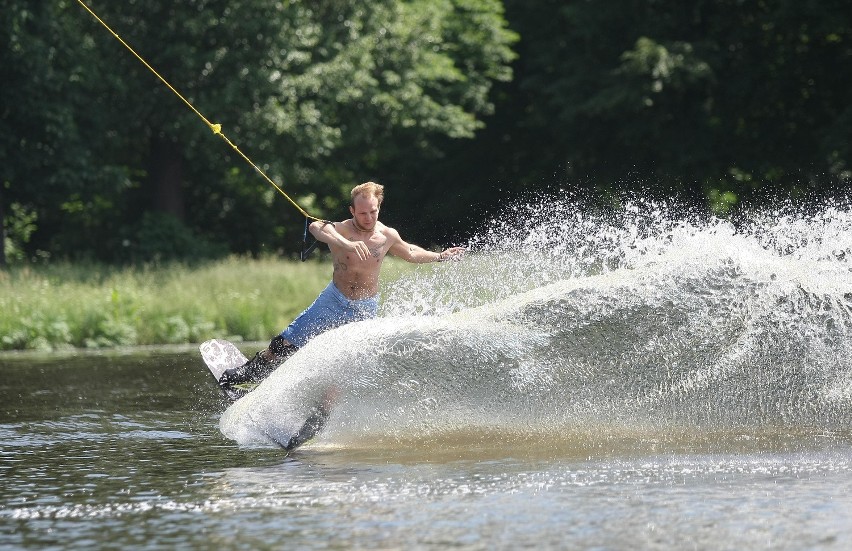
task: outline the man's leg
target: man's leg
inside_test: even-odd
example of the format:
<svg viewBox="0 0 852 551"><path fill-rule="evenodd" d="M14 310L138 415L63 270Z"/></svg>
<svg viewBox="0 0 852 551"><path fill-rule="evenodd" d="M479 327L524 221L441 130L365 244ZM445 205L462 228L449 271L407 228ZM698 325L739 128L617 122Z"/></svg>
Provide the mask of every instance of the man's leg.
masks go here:
<svg viewBox="0 0 852 551"><path fill-rule="evenodd" d="M246 383L258 383L267 377L291 355L299 349L279 335L272 339L267 348L259 352L250 360L242 366L224 371L219 381L219 385L224 388L229 388L235 385Z"/></svg>

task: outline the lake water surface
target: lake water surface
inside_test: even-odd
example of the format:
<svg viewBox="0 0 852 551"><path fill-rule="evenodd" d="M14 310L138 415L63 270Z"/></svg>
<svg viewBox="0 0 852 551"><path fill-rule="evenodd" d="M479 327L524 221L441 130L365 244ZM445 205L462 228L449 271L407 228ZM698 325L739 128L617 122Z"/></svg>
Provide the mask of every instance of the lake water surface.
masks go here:
<svg viewBox="0 0 852 551"><path fill-rule="evenodd" d="M497 438L461 434L433 443L372 442L369 446L306 445L289 456L277 448L243 448L221 436L217 422L224 405L193 352L56 358L20 357L0 359L0 443L0 548L224 548L434 548L685 549L845 549L852 537L852 450L848 433L765 431L651 442L627 436L502 442Z"/></svg>

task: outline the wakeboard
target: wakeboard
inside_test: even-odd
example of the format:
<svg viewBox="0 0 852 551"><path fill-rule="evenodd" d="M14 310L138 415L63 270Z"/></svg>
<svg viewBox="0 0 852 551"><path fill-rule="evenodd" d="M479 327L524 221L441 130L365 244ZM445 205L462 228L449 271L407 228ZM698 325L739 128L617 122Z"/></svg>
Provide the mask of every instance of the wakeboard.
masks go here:
<svg viewBox="0 0 852 551"><path fill-rule="evenodd" d="M212 339L201 344L199 348L204 362L216 382L217 386L222 375L226 370L244 365L249 360L233 343L222 339ZM232 388L220 388L229 400L235 401L254 389L258 385L251 383L236 385Z"/></svg>
<svg viewBox="0 0 852 551"><path fill-rule="evenodd" d="M248 360L233 343L222 339L212 339L201 344L199 348L205 364L219 387L230 401L235 401L247 394L258 385L253 383L247 383L223 389L218 383L222 375L226 370L244 365ZM338 391L330 388L319 401L312 406L302 427L285 441L269 437L289 452L311 439L323 429L330 415L332 406L337 397Z"/></svg>

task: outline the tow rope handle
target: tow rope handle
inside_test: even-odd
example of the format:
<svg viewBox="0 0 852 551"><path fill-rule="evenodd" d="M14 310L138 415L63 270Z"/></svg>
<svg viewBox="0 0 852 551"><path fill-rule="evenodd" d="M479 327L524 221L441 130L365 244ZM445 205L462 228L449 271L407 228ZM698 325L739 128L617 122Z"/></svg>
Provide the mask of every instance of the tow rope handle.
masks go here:
<svg viewBox="0 0 852 551"><path fill-rule="evenodd" d="M306 217L305 222L303 240L303 248L300 254L301 261L303 262L307 260L310 256L319 243L319 242L315 237L310 244L308 240L309 232L309 224L310 218ZM322 220L322 222L327 223L332 223L328 221Z"/></svg>

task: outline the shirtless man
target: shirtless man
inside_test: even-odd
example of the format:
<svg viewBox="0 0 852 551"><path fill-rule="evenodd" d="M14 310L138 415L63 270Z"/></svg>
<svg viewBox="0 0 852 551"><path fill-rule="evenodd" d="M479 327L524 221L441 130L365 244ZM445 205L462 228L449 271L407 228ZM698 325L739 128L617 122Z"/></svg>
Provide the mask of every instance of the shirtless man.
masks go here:
<svg viewBox="0 0 852 551"><path fill-rule="evenodd" d="M267 376L288 357L318 334L345 324L375 317L378 309L379 275L384 258L389 253L412 263L428 263L460 258L464 251L462 247L450 247L441 252L429 251L404 241L396 230L379 222L378 218L383 198L383 186L371 181L352 188L350 211L352 218L341 222L314 221L309 228L315 239L329 245L334 265L332 282L324 289L315 301L263 350L243 366L226 371L218 382L227 395L235 399L246 392L233 386L248 382L258 382Z"/></svg>

